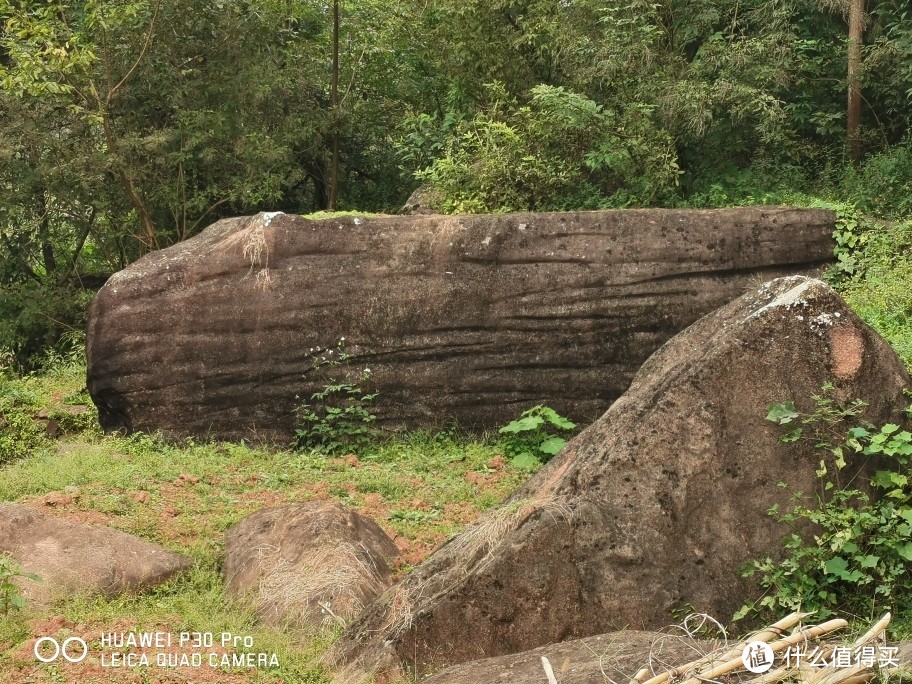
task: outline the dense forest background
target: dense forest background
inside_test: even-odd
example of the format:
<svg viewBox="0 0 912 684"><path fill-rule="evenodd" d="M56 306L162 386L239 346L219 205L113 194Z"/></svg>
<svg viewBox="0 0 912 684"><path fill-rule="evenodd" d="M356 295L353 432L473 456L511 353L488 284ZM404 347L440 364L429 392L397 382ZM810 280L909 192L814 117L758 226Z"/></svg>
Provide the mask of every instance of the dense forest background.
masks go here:
<svg viewBox="0 0 912 684"><path fill-rule="evenodd" d="M80 334L91 293L111 274L147 252L186 239L221 217L270 210L303 213L325 210L396 212L419 185L438 210L449 212L586 209L643 206L718 206L822 197L889 220L912 214L912 11L904 1L850 0L525 0L317 1L311 0L0 0L0 355L23 368L49 347Z"/></svg>

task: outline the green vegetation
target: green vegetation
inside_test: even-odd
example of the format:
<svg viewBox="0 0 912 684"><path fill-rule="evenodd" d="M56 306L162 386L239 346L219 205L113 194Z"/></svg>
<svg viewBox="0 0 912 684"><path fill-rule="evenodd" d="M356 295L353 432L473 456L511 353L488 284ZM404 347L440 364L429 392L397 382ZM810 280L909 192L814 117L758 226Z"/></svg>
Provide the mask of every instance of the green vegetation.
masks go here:
<svg viewBox="0 0 912 684"><path fill-rule="evenodd" d="M367 407L376 398L377 393L366 394L355 381L347 381L342 383L327 385L319 392L312 394L310 403L301 404L298 408L297 415L300 426L296 430L296 446L300 449L310 449L317 448L329 454L338 454L345 451L358 450L368 445L375 433L371 426L377 418ZM369 379L369 374L364 374L361 379L365 381Z"/></svg>
<svg viewBox="0 0 912 684"><path fill-rule="evenodd" d="M0 462L10 462L28 455L46 443L45 435L40 425L36 423L32 414L35 409L27 403L28 399L18 392L16 387L9 382L4 380L0 386L0 446Z"/></svg>
<svg viewBox="0 0 912 684"><path fill-rule="evenodd" d="M549 459L560 452L566 444L566 439L552 433L553 430L568 431L575 429L576 425L547 406L537 405L522 413L520 418L509 423L498 431L506 436L503 440L504 449L514 465L523 468L533 468Z"/></svg>
<svg viewBox="0 0 912 684"><path fill-rule="evenodd" d="M646 106L631 107L622 112L609 110L594 101L559 86L537 85L521 100L509 94L501 83L486 87L486 103L472 118L457 125L449 134L441 156L416 176L445 198L440 208L449 213L567 210L650 204L660 192L674 186L679 172L670 136L652 123Z"/></svg>
<svg viewBox="0 0 912 684"><path fill-rule="evenodd" d="M40 577L33 573L23 572L22 568L6 554L0 556L0 613L7 617L11 612L23 609L26 604L19 587L13 580L21 578L33 581L41 581Z"/></svg>
<svg viewBox="0 0 912 684"><path fill-rule="evenodd" d="M321 391L312 394L309 401L299 405L296 410L298 425L295 431L296 449L318 449L324 453L336 455L347 451L360 450L369 446L373 438L378 436L373 425L377 417L370 411L370 406L379 393L366 393L362 386L369 383L371 374L368 367L354 373L348 366L352 358L345 350L345 339L341 338L334 349L322 350L318 349L311 370L318 372L341 368L343 374L342 379L325 385Z"/></svg>
<svg viewBox="0 0 912 684"><path fill-rule="evenodd" d="M744 606L737 618L759 610L775 616L784 610L815 611L820 619L838 612L863 618L889 610L903 621L912 608L912 484L909 477L912 458L912 433L895 424L876 426L863 422L865 403L857 399L844 405L835 400L835 388L829 384L814 398L816 409L810 414L802 417L791 401L771 407L766 419L789 428L780 439L788 444L802 439L811 440L821 457L817 473L822 486L809 503L807 493L794 492L795 506L786 511L775 505L769 513L795 531L784 540L788 556L783 560L765 559L751 563L745 575L758 576L760 585L769 591L757 603ZM879 457L883 465L871 479L869 488L854 477L844 478L872 457Z"/></svg>
<svg viewBox="0 0 912 684"><path fill-rule="evenodd" d="M841 284L840 289L848 304L870 325L889 341L908 367L912 368L912 267L912 220L906 219L895 223L870 228L867 233L868 240L861 258L861 267L863 273Z"/></svg>

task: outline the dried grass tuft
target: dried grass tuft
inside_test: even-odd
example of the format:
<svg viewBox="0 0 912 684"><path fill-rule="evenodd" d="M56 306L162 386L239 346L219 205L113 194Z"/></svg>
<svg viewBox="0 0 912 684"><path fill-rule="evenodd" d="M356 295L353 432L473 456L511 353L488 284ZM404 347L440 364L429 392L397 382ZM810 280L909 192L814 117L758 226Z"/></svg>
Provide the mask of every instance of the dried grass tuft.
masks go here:
<svg viewBox="0 0 912 684"><path fill-rule="evenodd" d="M386 619L379 630L389 638L395 638L411 628L417 608L425 597L436 597L451 590L467 577L470 573L484 570L495 557L496 550L504 539L532 515L539 512L564 519L569 523L573 517L573 507L551 496L519 500L490 511L479 520L449 542L447 558L457 561L441 573L430 571L426 575L414 574L395 588L386 610Z"/></svg>
<svg viewBox="0 0 912 684"><path fill-rule="evenodd" d="M481 571L494 559L496 550L502 541L532 515L539 512L556 518L560 518L568 523L572 521L574 512L571 506L553 496L545 496L540 498L520 500L504 505L489 512L450 542L451 551L458 557L466 561L456 569L466 574L470 569L474 571Z"/></svg>
<svg viewBox="0 0 912 684"><path fill-rule="evenodd" d="M256 286L263 289L267 289L272 282L269 266L270 253L266 234L266 230L272 221L280 212L261 212L252 218L244 229L237 232L224 241L223 248L230 248L240 244L243 258L250 263L249 274L254 274Z"/></svg>
<svg viewBox="0 0 912 684"><path fill-rule="evenodd" d="M324 626L335 622L345 626L364 609L364 604L386 588L378 569L370 559L370 554L362 544L343 543L335 546L323 546L314 551L305 564L295 566L279 556L279 550L274 547L265 547L259 550L260 562L269 568L259 582L260 597L259 611L266 616L307 624L320 623Z"/></svg>

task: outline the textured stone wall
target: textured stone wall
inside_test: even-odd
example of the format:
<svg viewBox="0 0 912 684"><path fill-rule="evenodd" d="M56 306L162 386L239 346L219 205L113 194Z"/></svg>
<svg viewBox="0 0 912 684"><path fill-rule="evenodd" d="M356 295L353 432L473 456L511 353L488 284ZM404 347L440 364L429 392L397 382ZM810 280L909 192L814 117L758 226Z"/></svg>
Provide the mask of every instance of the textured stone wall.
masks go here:
<svg viewBox="0 0 912 684"><path fill-rule="evenodd" d="M441 425L454 420L471 429L503 424L534 404L546 403L579 422L596 418L626 389L640 364L671 336L764 279L816 269L831 260L834 216L830 211L765 207L723 210L634 210L573 213L325 219L317 222L279 213L222 220L188 241L148 255L112 277L94 300L88 328L88 386L106 429L161 431L172 436L289 440L293 432L295 405L334 378L371 369L366 389L379 390L375 408L383 423L413 427ZM343 339L350 360L340 367L320 366L314 358Z"/></svg>

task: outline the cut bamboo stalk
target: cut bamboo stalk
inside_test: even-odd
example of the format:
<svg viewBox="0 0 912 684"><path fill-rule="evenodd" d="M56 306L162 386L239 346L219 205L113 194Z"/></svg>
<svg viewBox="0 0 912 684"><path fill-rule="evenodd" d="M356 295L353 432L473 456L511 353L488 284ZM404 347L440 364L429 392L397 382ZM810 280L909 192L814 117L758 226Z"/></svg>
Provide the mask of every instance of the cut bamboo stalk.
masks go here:
<svg viewBox="0 0 912 684"><path fill-rule="evenodd" d="M852 644L853 648L857 648L862 646L873 640L883 632L884 632L889 625L891 620L891 613L887 612L884 616L863 635Z"/></svg>
<svg viewBox="0 0 912 684"><path fill-rule="evenodd" d="M758 677L748 680L741 684L774 684L789 676L793 676L795 672L793 668L789 668L781 667L763 674Z"/></svg>
<svg viewBox="0 0 912 684"><path fill-rule="evenodd" d="M673 678L678 677L694 669L717 662L727 662L736 657L740 658L744 648L749 642L760 641L767 643L773 639L782 636L782 632L798 624L813 613L795 612L764 629L751 635L726 652L719 655L709 654L698 659L657 675L640 684L663 684Z"/></svg>
<svg viewBox="0 0 912 684"><path fill-rule="evenodd" d="M650 671L649 669L644 667L638 671L634 677L629 684L643 684L647 679L649 675Z"/></svg>
<svg viewBox="0 0 912 684"><path fill-rule="evenodd" d="M557 680L553 671L553 669L547 657L543 656L541 658L543 668L545 672L549 684L558 684Z"/></svg>
<svg viewBox="0 0 912 684"><path fill-rule="evenodd" d="M819 684L838 684L847 680L867 673L873 675L869 668L860 665L848 668L824 671L824 676L819 678L812 678Z"/></svg>
<svg viewBox="0 0 912 684"><path fill-rule="evenodd" d="M848 678L859 674L869 669L864 667L857 666L852 668L845 668L830 672L826 670L820 670L810 677L804 684L834 684ZM876 623L860 637L851 644L850 648L855 649L859 648L876 639L879 635L885 631L891 620L891 613L888 612ZM843 677L835 678L836 673L840 674L847 673Z"/></svg>
<svg viewBox="0 0 912 684"><path fill-rule="evenodd" d="M768 642L777 637L781 637L784 631L793 627L798 624L807 617L813 615L813 612L794 612L764 629L749 636L742 640L742 644L746 645L748 643L757 641Z"/></svg>
<svg viewBox="0 0 912 684"><path fill-rule="evenodd" d="M876 675L872 672L868 672L842 680L841 684L866 684L874 679Z"/></svg>
<svg viewBox="0 0 912 684"><path fill-rule="evenodd" d="M770 647L774 653L779 652L804 641L811 640L846 627L848 623L842 619L834 619L818 625L805 628L787 637L772 643ZM706 679L715 679L743 667L742 660L740 656L707 671L699 673L699 677L691 677L682 684L699 684Z"/></svg>

